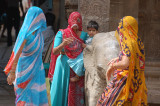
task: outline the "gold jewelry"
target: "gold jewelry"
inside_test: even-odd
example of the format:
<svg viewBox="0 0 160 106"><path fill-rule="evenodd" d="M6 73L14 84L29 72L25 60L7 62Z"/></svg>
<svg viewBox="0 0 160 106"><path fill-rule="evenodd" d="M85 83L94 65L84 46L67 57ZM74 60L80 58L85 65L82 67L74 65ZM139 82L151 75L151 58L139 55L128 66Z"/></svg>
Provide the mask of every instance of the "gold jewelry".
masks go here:
<svg viewBox="0 0 160 106"><path fill-rule="evenodd" d="M16 70L16 67L12 67L12 70Z"/></svg>
<svg viewBox="0 0 160 106"><path fill-rule="evenodd" d="M10 74L15 74L15 72L10 71Z"/></svg>
<svg viewBox="0 0 160 106"><path fill-rule="evenodd" d="M115 71L116 69L114 63L112 63L112 67Z"/></svg>
<svg viewBox="0 0 160 106"><path fill-rule="evenodd" d="M13 63L13 65L17 65L17 63Z"/></svg>

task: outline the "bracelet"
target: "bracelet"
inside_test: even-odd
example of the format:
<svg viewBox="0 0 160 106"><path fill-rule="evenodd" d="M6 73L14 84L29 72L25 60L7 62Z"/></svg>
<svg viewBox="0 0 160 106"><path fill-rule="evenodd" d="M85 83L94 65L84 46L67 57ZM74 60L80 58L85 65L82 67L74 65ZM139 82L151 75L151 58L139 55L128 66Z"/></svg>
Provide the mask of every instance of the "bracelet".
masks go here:
<svg viewBox="0 0 160 106"><path fill-rule="evenodd" d="M10 70L16 70L16 67L14 67Z"/></svg>
<svg viewBox="0 0 160 106"><path fill-rule="evenodd" d="M13 65L17 65L17 63L13 63Z"/></svg>
<svg viewBox="0 0 160 106"><path fill-rule="evenodd" d="M10 74L15 74L15 72L11 72L10 70Z"/></svg>
<svg viewBox="0 0 160 106"><path fill-rule="evenodd" d="M115 71L116 69L114 63L112 63L112 67Z"/></svg>

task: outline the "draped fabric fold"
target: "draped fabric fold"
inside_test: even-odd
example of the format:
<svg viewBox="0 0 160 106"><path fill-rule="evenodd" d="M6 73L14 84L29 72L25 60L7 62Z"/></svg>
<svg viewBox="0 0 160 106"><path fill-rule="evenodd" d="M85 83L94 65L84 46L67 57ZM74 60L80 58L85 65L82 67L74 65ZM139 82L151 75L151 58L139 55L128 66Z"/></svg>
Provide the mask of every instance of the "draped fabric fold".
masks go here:
<svg viewBox="0 0 160 106"><path fill-rule="evenodd" d="M116 101L123 101L127 106L127 102L131 103L133 105L147 105L147 90L145 82L144 68L145 64L145 57L144 46L141 40L138 36L138 24L135 18L134 18L130 16L125 16L127 17L122 18L120 23L119 24L116 35L117 37L119 34L119 41L121 49L129 58L130 61L129 62L128 76L125 87L124 87L123 91L125 91L125 95L123 96L119 96L118 100Z"/></svg>
<svg viewBox="0 0 160 106"><path fill-rule="evenodd" d="M128 106L132 105L133 106L146 106L147 104L147 90L145 82L144 68L145 64L145 59L144 46L142 42L138 36L138 24L136 20L136 19L131 16L127 16L123 18L122 18L116 31L115 35L120 44L121 52L129 58L129 68L124 70L120 69L115 70L114 75L114 77L110 84L109 83L104 92L99 99L97 103L97 105L104 106L108 106L113 105L117 106L121 105Z"/></svg>
<svg viewBox="0 0 160 106"><path fill-rule="evenodd" d="M62 49L62 52L66 52L64 53L59 55L58 58L55 58L55 56L51 57L52 62L57 62L52 64L52 65L55 64L55 69L49 74L53 75L53 77L50 94L51 96L51 102L52 106L84 106L84 76L80 77L80 80L76 82L70 82L70 78L76 75L69 65L67 61L70 59L73 59L79 56L83 49L82 47L82 43L86 40L87 36L87 34L86 33L82 31L82 20L81 15L77 12L72 12L69 17L68 22L69 26L65 29L59 30L56 35L55 38L53 48L55 48L59 46L63 41L65 38L69 38L72 37L73 41L72 43L64 47L64 49ZM75 26L77 26L79 31L81 32L80 36L79 36L71 29ZM53 74L52 72L54 72L54 76ZM57 59L56 61L54 60Z"/></svg>
<svg viewBox="0 0 160 106"><path fill-rule="evenodd" d="M59 54L55 55L54 56L53 51L51 51L51 57L49 70L48 75L48 79L49 77L50 81L52 81L54 73L56 63L57 57L58 59ZM53 41L52 48L54 47L54 42L55 38Z"/></svg>
<svg viewBox="0 0 160 106"><path fill-rule="evenodd" d="M82 46L82 42L83 43L85 42L77 36L77 35L72 29L73 26L77 26L79 31L82 31L82 19L79 13L77 12L73 12L72 15L71 14L68 20L68 24L69 24L67 28L66 29L62 29L58 30L61 31L63 36L63 39L67 38L72 37L74 41L72 41L74 42L64 47L64 50L67 56L68 57L72 59L76 58L83 50ZM56 55L54 55L51 51L51 59L49 71L48 76L52 82L52 80L55 68L57 58L59 55L60 54ZM54 42L55 38L53 41L52 49L54 46L54 44L55 40Z"/></svg>
<svg viewBox="0 0 160 106"><path fill-rule="evenodd" d="M83 43L85 42L81 39L80 38L72 29L72 27L77 26L79 31L82 31L82 19L79 13L78 12L74 12L76 13L73 13L69 16L68 23L69 24L67 28L63 30L62 29L63 35L63 39L68 38L72 38L73 40L73 42L69 44L64 47L64 50L67 56L72 59L76 58L83 50L82 46L82 42Z"/></svg>
<svg viewBox="0 0 160 106"><path fill-rule="evenodd" d="M23 106L21 105L28 106L37 106L39 105L48 106L48 102L46 89L45 76L45 72L43 67L42 58L42 54L44 43L42 32L46 29L46 20L43 12L40 8L36 7L31 7L28 11L25 17L23 24L19 33L9 61L4 71L7 74L9 74L16 56L24 40L26 40L24 47L20 56L18 62L16 69L16 78L14 84L14 88L16 96L16 105L19 106ZM35 34L34 35L31 33L35 32Z"/></svg>

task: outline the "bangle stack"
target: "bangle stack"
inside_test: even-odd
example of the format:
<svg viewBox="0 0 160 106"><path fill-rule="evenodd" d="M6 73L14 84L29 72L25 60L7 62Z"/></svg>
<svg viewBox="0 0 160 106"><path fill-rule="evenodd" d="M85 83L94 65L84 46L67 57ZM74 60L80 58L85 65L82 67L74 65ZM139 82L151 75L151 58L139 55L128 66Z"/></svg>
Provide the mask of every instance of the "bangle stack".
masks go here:
<svg viewBox="0 0 160 106"><path fill-rule="evenodd" d="M12 63L15 65L17 65L17 63Z"/></svg>
<svg viewBox="0 0 160 106"><path fill-rule="evenodd" d="M112 63L112 67L115 71L116 69L114 63Z"/></svg>
<svg viewBox="0 0 160 106"><path fill-rule="evenodd" d="M15 74L15 72L10 71L10 74Z"/></svg>

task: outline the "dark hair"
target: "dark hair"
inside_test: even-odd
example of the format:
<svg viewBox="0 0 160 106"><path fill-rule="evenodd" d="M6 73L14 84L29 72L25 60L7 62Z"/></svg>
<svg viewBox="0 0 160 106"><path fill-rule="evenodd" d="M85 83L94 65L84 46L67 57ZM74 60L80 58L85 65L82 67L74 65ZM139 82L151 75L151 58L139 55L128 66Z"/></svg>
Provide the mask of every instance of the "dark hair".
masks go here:
<svg viewBox="0 0 160 106"><path fill-rule="evenodd" d="M46 18L47 26L53 26L55 21L55 15L52 13L47 12L45 15Z"/></svg>
<svg viewBox="0 0 160 106"><path fill-rule="evenodd" d="M98 31L99 26L97 22L95 21L91 21L93 20L89 21L88 26L87 24L87 29L90 28L94 28Z"/></svg>

